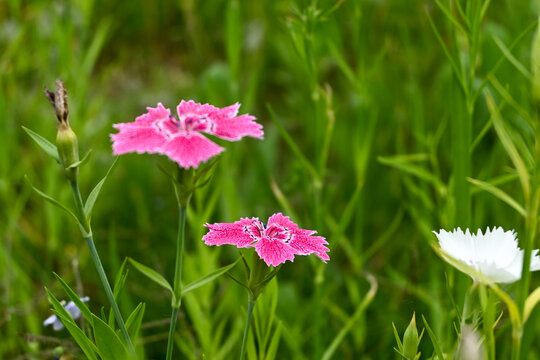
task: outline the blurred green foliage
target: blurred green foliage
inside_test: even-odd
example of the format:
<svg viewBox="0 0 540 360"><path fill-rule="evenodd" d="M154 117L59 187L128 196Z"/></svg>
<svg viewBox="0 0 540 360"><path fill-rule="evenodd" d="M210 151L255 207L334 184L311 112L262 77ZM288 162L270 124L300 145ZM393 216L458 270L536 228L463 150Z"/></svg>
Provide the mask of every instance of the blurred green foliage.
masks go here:
<svg viewBox="0 0 540 360"><path fill-rule="evenodd" d="M197 193L189 213L185 278L187 283L238 258L235 248L208 248L201 241L205 222L230 222L245 216L265 218L279 210L291 216L302 228L316 229L331 242L331 260L326 266L307 256L283 266L277 281L256 305L257 337L279 359L313 359L331 355L340 359L378 359L395 357L392 321L402 334L414 312L424 315L441 344L450 352L456 340L454 328L461 305L459 282L471 281L444 264L430 248L431 230L459 226L484 227L498 225L522 233L524 224L518 212L494 197L471 187L471 215L468 224L457 223L453 184L455 139L451 133L452 124L465 116L456 106L455 77L427 17L431 17L445 45L464 62L469 49L464 38L453 36L456 27L434 2L425 0L201 1L9 0L0 2L0 291L0 358L50 359L59 349L80 356L66 332L55 333L41 325L50 312L44 285L59 297L64 295L52 272L56 272L78 292L91 297L90 307L97 315L107 303L87 249L76 228L63 213L34 195L24 181L25 173L41 189L70 204L70 193L58 165L42 152L22 130L23 125L52 140L56 132L55 115L42 91L44 85L52 89L56 78L62 79L68 89L71 125L79 139L81 154L93 149L89 162L81 168L81 192L87 194L113 161L109 137L114 123L130 121L158 102L173 110L182 98L224 106L237 101L265 127L265 141L249 139L226 145L210 185ZM125 256L134 258L172 279L177 211L172 185L156 165L172 166L167 159L156 155L123 155L97 201L92 221L97 245L109 277L114 278ZM492 1L479 28L479 48L472 85L477 88L484 80L524 153L534 145L532 92L530 78L531 43L539 7L536 1ZM238 354L247 297L243 289L224 277L185 296L177 331L177 345L185 358L228 359ZM514 197L520 200L519 182L491 124L485 100L481 95L475 103L471 125L470 173L471 178L493 181ZM141 335L147 358L163 357L170 306L165 291L131 270L119 304L126 314L142 300L147 305ZM508 318L503 314L496 348L502 359L510 351ZM540 357L537 325L527 328L525 350L530 359ZM373 283L365 278L373 274L379 288L371 305L362 301ZM433 353L433 346L425 338L418 350L427 357ZM255 359L257 352L252 343L247 353ZM441 1L455 11L454 1ZM535 167L534 158L527 158L527 165ZM515 61L504 55L505 46ZM532 285L540 283L533 274Z"/></svg>

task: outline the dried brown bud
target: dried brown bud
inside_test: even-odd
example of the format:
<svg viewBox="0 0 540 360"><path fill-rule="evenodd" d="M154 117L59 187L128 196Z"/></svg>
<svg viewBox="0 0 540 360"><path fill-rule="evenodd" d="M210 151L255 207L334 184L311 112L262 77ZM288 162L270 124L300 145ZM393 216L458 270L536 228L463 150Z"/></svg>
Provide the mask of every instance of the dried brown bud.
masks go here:
<svg viewBox="0 0 540 360"><path fill-rule="evenodd" d="M56 91L53 93L45 88L44 90L45 94L55 109L58 122L58 129L56 141L60 163L69 179L75 181L78 175L78 167L70 167L71 165L76 164L79 160L79 156L77 136L72 130L69 125L68 118L69 111L67 101L67 93L64 85L61 80L56 80Z"/></svg>
<svg viewBox="0 0 540 360"><path fill-rule="evenodd" d="M60 124L67 125L69 112L67 100L67 93L64 85L61 80L57 79L56 82L56 92L54 93L46 89L46 86L44 89L45 94L55 109L57 118Z"/></svg>

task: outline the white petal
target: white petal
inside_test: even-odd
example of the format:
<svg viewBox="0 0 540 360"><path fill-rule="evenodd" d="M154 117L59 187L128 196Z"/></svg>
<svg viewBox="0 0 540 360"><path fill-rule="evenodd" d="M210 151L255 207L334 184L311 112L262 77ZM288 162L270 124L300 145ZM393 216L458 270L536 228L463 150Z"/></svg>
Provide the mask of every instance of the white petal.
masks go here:
<svg viewBox="0 0 540 360"><path fill-rule="evenodd" d="M500 227L494 227L490 231L489 226L483 234L480 228L476 234L471 234L468 228L464 233L459 227L450 233L442 229L438 233L434 232L438 239L441 250L455 260L450 263L462 271L481 282L488 281L503 283L515 282L521 278L523 259L523 251L518 246L517 234L513 231L505 231ZM531 259L531 271L540 270L540 258L537 254L538 250L534 250ZM460 261L467 266L458 266L456 260Z"/></svg>

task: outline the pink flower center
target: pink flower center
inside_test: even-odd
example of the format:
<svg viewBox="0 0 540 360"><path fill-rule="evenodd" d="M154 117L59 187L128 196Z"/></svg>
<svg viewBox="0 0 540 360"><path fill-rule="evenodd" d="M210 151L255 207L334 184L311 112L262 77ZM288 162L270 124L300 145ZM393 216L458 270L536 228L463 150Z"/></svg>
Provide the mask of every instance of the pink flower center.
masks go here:
<svg viewBox="0 0 540 360"><path fill-rule="evenodd" d="M213 130L213 124L206 115L197 114L191 113L186 114L180 114L179 130L180 129L187 131L208 132Z"/></svg>
<svg viewBox="0 0 540 360"><path fill-rule="evenodd" d="M243 230L250 235L254 242L256 242L263 238L265 238L271 241L277 240L287 244L289 243L292 237L292 234L289 229L276 224L270 224L267 226L262 222L258 220L254 220L252 224L245 225Z"/></svg>
<svg viewBox="0 0 540 360"><path fill-rule="evenodd" d="M157 121L154 125L157 129L157 130L168 138L174 137L174 134L181 132L188 132L192 131L197 132L212 132L214 125L206 116L197 115L195 114L191 114L187 116L181 116L179 122L171 115L167 118Z"/></svg>

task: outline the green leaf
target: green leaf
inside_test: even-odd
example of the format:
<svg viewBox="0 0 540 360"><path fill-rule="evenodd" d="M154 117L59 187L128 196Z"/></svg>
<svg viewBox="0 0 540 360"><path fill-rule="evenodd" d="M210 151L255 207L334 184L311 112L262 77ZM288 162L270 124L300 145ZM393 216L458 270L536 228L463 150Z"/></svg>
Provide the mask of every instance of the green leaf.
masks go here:
<svg viewBox="0 0 540 360"><path fill-rule="evenodd" d="M432 18L427 9L426 10L427 18L438 41L454 72L457 79L462 89L466 92L467 88L464 82L462 72L458 66L456 60L452 56L446 45L446 44L439 32Z"/></svg>
<svg viewBox="0 0 540 360"><path fill-rule="evenodd" d="M462 34L467 35L468 33L463 27L459 21L459 20L454 17L450 9L445 6L440 0L436 0L436 3L441 10L444 14L456 28L460 30Z"/></svg>
<svg viewBox="0 0 540 360"><path fill-rule="evenodd" d="M402 160L402 156L399 155L395 157L384 157L380 156L376 159L383 164L391 166L422 179L432 183L440 194L446 194L446 188L442 181L436 176L425 169L417 165L413 164L406 160Z"/></svg>
<svg viewBox="0 0 540 360"><path fill-rule="evenodd" d="M486 182L476 179L470 178L466 179L471 183L488 192L504 202L513 208L524 217L526 216L526 211L518 202L505 192L497 187L490 184Z"/></svg>
<svg viewBox="0 0 540 360"><path fill-rule="evenodd" d="M518 173L525 197L527 197L530 193L529 174L527 168L514 143L511 138L509 133L506 129L502 118L489 91L486 89L484 92L488 108L492 116L495 129L499 138Z"/></svg>
<svg viewBox="0 0 540 360"><path fill-rule="evenodd" d="M296 143L285 129L278 117L271 106L267 103L267 107L274 122L283 138L289 146L295 155L298 159L311 174L316 182L320 182L319 175L314 167L298 147Z"/></svg>
<svg viewBox="0 0 540 360"><path fill-rule="evenodd" d="M32 184L26 175L25 174L25 179L32 189L40 196L46 200L59 208L63 210L73 218L82 229L82 226L79 221L79 220L73 212L68 208L55 199L46 194L35 187Z"/></svg>
<svg viewBox="0 0 540 360"><path fill-rule="evenodd" d="M532 78L532 76L530 72L513 56L511 52L506 46L498 37L494 36L492 38L503 54L512 65L528 79Z"/></svg>
<svg viewBox="0 0 540 360"><path fill-rule="evenodd" d="M94 321L94 335L99 354L103 360L108 360L129 359L128 353L126 348L114 330L109 327L102 319L92 314Z"/></svg>
<svg viewBox="0 0 540 360"><path fill-rule="evenodd" d="M486 285L488 285L499 297L506 304L511 321L512 325L512 328L517 329L522 326L520 315L518 308L516 304L512 298L502 290L494 283L490 283Z"/></svg>
<svg viewBox="0 0 540 360"><path fill-rule="evenodd" d="M274 360L276 357L278 347L281 334L282 328L281 322L278 322L275 330L270 341L270 343L266 352L265 360Z"/></svg>
<svg viewBox="0 0 540 360"><path fill-rule="evenodd" d="M66 168L66 170L69 169L79 167L83 164L89 159L89 155L91 154L92 150L91 148L81 160L74 163L70 165Z"/></svg>
<svg viewBox="0 0 540 360"><path fill-rule="evenodd" d="M358 306L353 314L335 337L332 342L327 348L324 353L321 359L324 360L330 360L339 346L353 326L360 318L370 304L373 300L377 292L378 288L378 282L374 276L370 274L366 274L366 279L369 283L370 287L368 291Z"/></svg>
<svg viewBox="0 0 540 360"><path fill-rule="evenodd" d="M137 338L145 311L145 303L139 303L139 304L128 317L125 324L131 339L135 340Z"/></svg>
<svg viewBox="0 0 540 360"><path fill-rule="evenodd" d="M240 4L238 0L229 0L227 3L228 5L225 12L225 20L226 50L229 67L233 81L237 81L238 79L240 59L241 57L243 35L242 32L243 25L240 12Z"/></svg>
<svg viewBox="0 0 540 360"><path fill-rule="evenodd" d="M161 286L170 291L171 295L175 298L174 292L172 287L168 281L160 274L147 266L140 263L131 258L129 258L130 263L140 272L148 278L156 283Z"/></svg>
<svg viewBox="0 0 540 360"><path fill-rule="evenodd" d="M89 195L84 206L84 213L87 219L89 219L96 200L98 196L105 181L114 167L118 161L118 157L116 157L113 163L110 167L103 179L96 185Z"/></svg>
<svg viewBox="0 0 540 360"><path fill-rule="evenodd" d="M33 131L23 126L22 125L23 130L43 149L46 153L52 157L59 163L60 163L60 161L58 151L56 146L40 135Z"/></svg>
<svg viewBox="0 0 540 360"><path fill-rule="evenodd" d="M434 332L433 332L424 316L422 314L422 319L429 336L431 341L434 348L435 354L437 355L438 359L439 360L443 360L445 359L443 355L443 353Z"/></svg>
<svg viewBox="0 0 540 360"><path fill-rule="evenodd" d="M87 306L79 297L67 284L59 275L53 272L53 273L56 278L60 283L66 292L71 301L73 301L75 304L80 310L83 315L87 320L93 327L93 321L91 312Z"/></svg>
<svg viewBox="0 0 540 360"><path fill-rule="evenodd" d="M182 288L181 295L183 296L189 292L198 288L212 281L230 270L238 263L240 259L238 259L233 263L218 269L194 281Z"/></svg>
<svg viewBox="0 0 540 360"><path fill-rule="evenodd" d="M530 315L534 308L540 301L540 287L538 287L529 295L525 303L524 310L524 323L527 321Z"/></svg>
<svg viewBox="0 0 540 360"><path fill-rule="evenodd" d="M113 296L116 302L118 301L119 295L124 287L128 274L127 270L124 274L125 265L127 261L127 258L125 258L117 274L113 287ZM110 327L114 329L115 327L115 316L112 307L109 312L109 317L108 321Z"/></svg>
<svg viewBox="0 0 540 360"><path fill-rule="evenodd" d="M85 334L77 325L74 321L69 313L64 308L52 293L45 287L48 297L49 301L53 307L53 311L55 314L62 322L75 341L79 346L85 355L91 360L96 360L98 359L96 354L98 350L92 342Z"/></svg>
<svg viewBox="0 0 540 360"><path fill-rule="evenodd" d="M398 347L399 348L395 350L400 354L403 354L403 346L398 332L396 328L394 323L392 321L392 325L395 338Z"/></svg>

